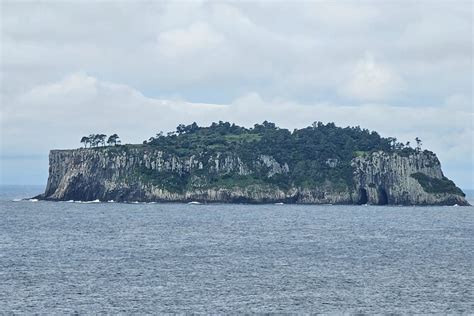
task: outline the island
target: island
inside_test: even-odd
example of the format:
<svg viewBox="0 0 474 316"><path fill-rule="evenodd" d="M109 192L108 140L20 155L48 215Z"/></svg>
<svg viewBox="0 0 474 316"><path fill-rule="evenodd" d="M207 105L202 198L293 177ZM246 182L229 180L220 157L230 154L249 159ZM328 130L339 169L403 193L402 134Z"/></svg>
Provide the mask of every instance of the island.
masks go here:
<svg viewBox="0 0 474 316"><path fill-rule="evenodd" d="M414 149L409 142L404 144L391 137L381 137L377 132L357 127L339 127L332 123L316 122L305 128L290 130L278 127L273 123L266 121L248 128L221 121L206 127L199 126L195 123L188 125L180 124L174 132L159 133L140 144L120 144L117 133L106 143L104 133L81 138L84 148L65 150L51 150L49 156L49 176L45 193L40 195L39 199L60 201L73 200L87 201L148 202L250 203L346 204L407 205L469 205L463 192L450 180L443 175L440 162L434 152L421 149L421 140L417 137Z"/></svg>

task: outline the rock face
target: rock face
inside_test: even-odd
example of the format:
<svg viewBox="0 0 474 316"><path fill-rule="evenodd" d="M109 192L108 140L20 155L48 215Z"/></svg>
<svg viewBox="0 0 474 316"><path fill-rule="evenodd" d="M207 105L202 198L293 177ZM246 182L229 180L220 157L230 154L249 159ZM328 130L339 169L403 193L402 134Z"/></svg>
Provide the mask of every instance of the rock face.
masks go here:
<svg viewBox="0 0 474 316"><path fill-rule="evenodd" d="M276 161L272 156L262 155L251 163L246 163L235 153L218 153L211 156L191 156L181 157L175 154L166 153L154 148L121 146L95 149L51 150L49 158L50 164L48 181L45 193L38 198L53 200L93 200L179 202L198 201L202 202L269 203L281 202L290 203L323 204L356 204L453 205L468 205L460 189L437 192L438 187L432 189L424 183L425 189L412 174L424 175L427 180L451 182L444 177L438 160L434 154L427 152L418 152L407 157L392 153L377 152L353 159L352 163L354 184L352 188L337 186L329 182L316 187L278 186L276 182L247 183L233 180L248 177L270 179L290 173L289 163ZM337 164L331 161L335 169ZM185 178L186 182L179 182Z"/></svg>
<svg viewBox="0 0 474 316"><path fill-rule="evenodd" d="M376 152L368 156L356 158L351 162L354 169L354 181L359 203L380 204L411 205L468 205L461 190L456 187L454 183L445 178L442 172L440 163L435 154L428 152L418 152L412 155L406 156L401 156L397 154L389 154L382 152ZM421 174L434 183L441 182L444 186L440 188L431 188L427 185L423 186L416 178L417 174Z"/></svg>

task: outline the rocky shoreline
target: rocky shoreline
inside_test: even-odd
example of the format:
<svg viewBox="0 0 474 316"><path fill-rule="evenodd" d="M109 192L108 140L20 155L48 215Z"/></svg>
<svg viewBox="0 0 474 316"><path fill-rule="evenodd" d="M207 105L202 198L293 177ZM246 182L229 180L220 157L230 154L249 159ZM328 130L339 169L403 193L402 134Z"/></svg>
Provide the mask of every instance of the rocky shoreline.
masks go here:
<svg viewBox="0 0 474 316"><path fill-rule="evenodd" d="M266 184L251 184L244 186L232 186L232 181L224 187L208 185L207 175L214 174L231 177L244 176L265 170L263 177L271 177L288 172L290 168L286 162L279 162L271 156L261 156L251 164L245 163L236 154L220 153L204 161L198 156L181 157L166 153L156 148L142 148L138 147L125 150L92 149L54 150L50 152L50 172L45 193L35 198L56 201L80 200L84 201L153 202L245 203L328 204L421 205L469 205L461 191L453 185L456 191L438 192L416 179L413 175L421 174L434 183L445 181L452 183L444 177L437 156L430 152L418 152L405 156L396 153L376 152L352 159L354 188L343 188L328 182L319 186L282 188L276 185ZM167 174L176 174L189 176L192 181L192 187L181 190L167 188L165 183L160 182L160 178L146 178L137 172L142 170Z"/></svg>

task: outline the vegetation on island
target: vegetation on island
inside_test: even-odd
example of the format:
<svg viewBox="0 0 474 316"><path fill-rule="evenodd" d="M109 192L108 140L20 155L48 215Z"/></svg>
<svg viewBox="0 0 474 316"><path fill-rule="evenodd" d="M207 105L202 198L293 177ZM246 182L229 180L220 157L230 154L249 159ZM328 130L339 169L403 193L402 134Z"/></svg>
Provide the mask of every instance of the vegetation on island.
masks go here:
<svg viewBox="0 0 474 316"><path fill-rule="evenodd" d="M103 134L91 134L88 136L83 136L80 141L80 143L83 143L85 148L89 145L90 148L97 147L100 145L105 146L106 143L110 146L115 146L120 144L121 142L118 135L117 134L113 134L108 137L107 141L106 141L107 135Z"/></svg>
<svg viewBox="0 0 474 316"><path fill-rule="evenodd" d="M175 130L167 133L160 132L146 140L140 145L124 145L116 148L123 150L130 148L159 148L165 155L183 157L197 156L205 164L201 170L195 170L192 174L153 170L143 167L135 173L142 179L172 190L181 191L197 186L234 186L247 187L253 184L275 186L283 189L296 186L309 187L320 185L330 185L334 188L340 188L341 191L353 186L353 169L350 162L354 157L366 155L376 151L393 152L407 156L417 151L421 151L421 139L416 138L416 148L412 148L409 141L405 144L392 137L382 137L376 132L358 126L341 128L332 123L315 122L309 127L291 130L277 127L274 123L266 121L248 128L226 122L220 121L204 128L195 123L189 125L179 124ZM279 163L288 165L289 172L276 174L271 177L266 176L268 169L262 168L254 170L249 176L229 173L223 174L206 172L209 159L217 154L224 156L236 155L246 166L252 166L262 155L271 156ZM106 134L92 134L81 139L81 143L92 148L105 145ZM115 134L109 137L107 144L114 146L120 144L119 137ZM204 182L195 180L205 178Z"/></svg>
<svg viewBox="0 0 474 316"><path fill-rule="evenodd" d="M411 174L411 177L417 180L426 192L433 193L449 193L463 196L464 197L465 195L460 188L457 187L454 182L445 177L440 179L431 177L425 174L419 172L417 173Z"/></svg>
<svg viewBox="0 0 474 316"><path fill-rule="evenodd" d="M290 171L285 174L279 174L272 177L265 177L257 172L247 176L227 174L209 179L209 184L222 186L238 184L242 186L265 183L283 188L294 186L309 187L318 185L329 184L342 190L353 185L353 181L351 161L355 156L367 154L374 151L397 151L406 154L417 150L399 142L394 138L383 138L376 132L358 127L339 128L333 123L316 122L306 128L290 130L278 127L273 123L265 121L261 124L256 124L250 129L226 122L221 121L206 127L200 127L195 123L188 125L179 124L175 131L166 134L160 133L144 142L144 145L156 147L179 156L201 155L209 157L217 153L236 153L243 162L250 165L263 155L272 156L278 163L287 163ZM181 176L177 179L168 179L177 175L167 175L167 182L175 183L177 187L185 187L189 180L188 176ZM267 170L261 170L264 175Z"/></svg>

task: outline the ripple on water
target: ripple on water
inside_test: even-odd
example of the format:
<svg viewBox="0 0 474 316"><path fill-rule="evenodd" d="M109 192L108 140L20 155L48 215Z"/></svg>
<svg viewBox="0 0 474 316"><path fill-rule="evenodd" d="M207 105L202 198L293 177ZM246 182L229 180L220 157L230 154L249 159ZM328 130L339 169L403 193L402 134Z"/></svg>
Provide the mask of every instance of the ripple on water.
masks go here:
<svg viewBox="0 0 474 316"><path fill-rule="evenodd" d="M422 207L251 205L210 205L164 204L78 203L17 203L10 200L0 202L0 312L37 313L143 313L188 312L214 313L247 312L422 313L467 313L473 311L473 207Z"/></svg>

